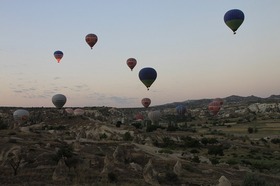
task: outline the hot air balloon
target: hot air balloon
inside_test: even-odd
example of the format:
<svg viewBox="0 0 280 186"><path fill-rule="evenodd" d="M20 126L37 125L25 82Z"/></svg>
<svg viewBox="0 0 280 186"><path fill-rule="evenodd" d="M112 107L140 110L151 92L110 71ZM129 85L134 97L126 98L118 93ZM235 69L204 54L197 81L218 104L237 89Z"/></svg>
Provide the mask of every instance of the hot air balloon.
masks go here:
<svg viewBox="0 0 280 186"><path fill-rule="evenodd" d="M130 58L126 60L128 61L126 62L128 67L131 69L132 72L133 69L136 65L137 64L137 60L134 58Z"/></svg>
<svg viewBox="0 0 280 186"><path fill-rule="evenodd" d="M147 98L143 98L141 101L142 105L146 108L148 108L151 103L151 99Z"/></svg>
<svg viewBox="0 0 280 186"><path fill-rule="evenodd" d="M14 111L13 116L14 120L20 124L21 124L27 121L29 117L29 112L27 110L23 109L16 109L18 110Z"/></svg>
<svg viewBox="0 0 280 186"><path fill-rule="evenodd" d="M223 99L219 98L215 98L214 101L216 101L220 103L220 105L223 105L224 102Z"/></svg>
<svg viewBox="0 0 280 186"><path fill-rule="evenodd" d="M94 34L91 33L91 34L86 35L85 40L87 43L91 48L91 50L96 43L97 43L98 39L98 37Z"/></svg>
<svg viewBox="0 0 280 186"><path fill-rule="evenodd" d="M75 116L79 116L83 115L85 111L83 109L79 108L78 108L74 110L74 114Z"/></svg>
<svg viewBox="0 0 280 186"><path fill-rule="evenodd" d="M54 56L56 59L58 63L59 63L63 56L63 52L58 50L59 51L55 51L54 54Z"/></svg>
<svg viewBox="0 0 280 186"><path fill-rule="evenodd" d="M74 110L71 108L66 108L65 111L68 115L74 115Z"/></svg>
<svg viewBox="0 0 280 186"><path fill-rule="evenodd" d="M161 116L161 115L160 111L156 110L154 111L150 111L148 114L148 118L153 122L151 123L156 124L159 120Z"/></svg>
<svg viewBox="0 0 280 186"><path fill-rule="evenodd" d="M153 83L156 79L157 78L157 74L156 70L150 67L148 67L141 69L139 72L139 78L142 82L147 88L149 91L149 88Z"/></svg>
<svg viewBox="0 0 280 186"><path fill-rule="evenodd" d="M186 111L186 107L183 105L179 105L176 107L176 111L178 115L183 115L181 116L185 115Z"/></svg>
<svg viewBox="0 0 280 186"><path fill-rule="evenodd" d="M139 113L135 115L135 119L138 121L144 120L144 116L140 113Z"/></svg>
<svg viewBox="0 0 280 186"><path fill-rule="evenodd" d="M65 104L67 100L66 96L65 96L62 94L57 94L53 96L52 99L53 104L57 107L55 108L59 108L59 109L63 107Z"/></svg>
<svg viewBox="0 0 280 186"><path fill-rule="evenodd" d="M220 102L216 101L212 101L208 106L208 109L214 116L217 115L220 110L221 106Z"/></svg>
<svg viewBox="0 0 280 186"><path fill-rule="evenodd" d="M240 27L243 22L245 17L243 12L241 10L237 9L233 9L228 11L227 11L224 16L224 21L227 26L232 30L235 35L237 30Z"/></svg>

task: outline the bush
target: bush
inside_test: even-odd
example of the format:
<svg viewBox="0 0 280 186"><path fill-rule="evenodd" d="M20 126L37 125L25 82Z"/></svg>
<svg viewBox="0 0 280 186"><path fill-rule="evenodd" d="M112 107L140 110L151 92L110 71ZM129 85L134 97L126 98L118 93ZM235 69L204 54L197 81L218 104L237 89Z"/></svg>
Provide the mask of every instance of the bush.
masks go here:
<svg viewBox="0 0 280 186"><path fill-rule="evenodd" d="M249 174L247 175L246 175L242 183L242 186L264 186L268 185L265 180L258 175L254 174Z"/></svg>
<svg viewBox="0 0 280 186"><path fill-rule="evenodd" d="M131 125L135 127L137 129L141 129L142 127L141 123L132 123Z"/></svg>
<svg viewBox="0 0 280 186"><path fill-rule="evenodd" d="M217 156L218 155L223 156L224 155L223 150L225 149L221 146L212 146L208 148L208 153L209 155L213 155Z"/></svg>
<svg viewBox="0 0 280 186"><path fill-rule="evenodd" d="M8 129L8 124L4 122L4 121L1 117L0 119L0 130L7 129Z"/></svg>
<svg viewBox="0 0 280 186"><path fill-rule="evenodd" d="M126 141L131 141L133 138L129 132L126 132L123 137L123 140Z"/></svg>
<svg viewBox="0 0 280 186"><path fill-rule="evenodd" d="M122 122L121 121L117 121L116 126L117 127L119 128L121 126Z"/></svg>
<svg viewBox="0 0 280 186"><path fill-rule="evenodd" d="M219 159L215 158L210 158L211 163L214 165L218 164L219 163Z"/></svg>
<svg viewBox="0 0 280 186"><path fill-rule="evenodd" d="M108 136L107 137L106 133L102 133L104 134L100 135L100 139L106 139Z"/></svg>
<svg viewBox="0 0 280 186"><path fill-rule="evenodd" d="M73 155L73 148L71 146L67 145L63 145L57 152L55 156L54 155L53 160L55 160L57 162L63 157L67 158L71 158Z"/></svg>
<svg viewBox="0 0 280 186"><path fill-rule="evenodd" d="M108 178L109 182L117 182L117 178L115 174L113 172L109 172L108 174Z"/></svg>
<svg viewBox="0 0 280 186"><path fill-rule="evenodd" d="M173 154L173 151L169 149L162 149L158 151L160 153Z"/></svg>
<svg viewBox="0 0 280 186"><path fill-rule="evenodd" d="M253 133L254 131L255 130L251 127L247 127L249 128L247 130L249 134Z"/></svg>
<svg viewBox="0 0 280 186"><path fill-rule="evenodd" d="M200 160L198 156L194 156L192 159L192 162L200 163Z"/></svg>
<svg viewBox="0 0 280 186"><path fill-rule="evenodd" d="M175 184L173 183L176 183L178 181L178 177L174 172L170 171L166 173L165 178L167 182Z"/></svg>
<svg viewBox="0 0 280 186"><path fill-rule="evenodd" d="M279 138L275 138L270 141L274 144L279 144L280 143L280 139Z"/></svg>

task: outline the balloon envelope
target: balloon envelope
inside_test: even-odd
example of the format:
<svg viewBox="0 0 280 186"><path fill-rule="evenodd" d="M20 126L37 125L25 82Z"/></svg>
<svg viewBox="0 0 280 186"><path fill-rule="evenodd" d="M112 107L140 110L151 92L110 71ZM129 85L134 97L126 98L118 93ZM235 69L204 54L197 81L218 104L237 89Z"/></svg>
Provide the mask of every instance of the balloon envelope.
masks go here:
<svg viewBox="0 0 280 186"><path fill-rule="evenodd" d="M186 111L186 107L184 105L180 105L176 107L176 111L178 115L185 115Z"/></svg>
<svg viewBox="0 0 280 186"><path fill-rule="evenodd" d="M243 12L241 10L237 9L233 9L228 11L227 11L224 16L224 20L225 24L234 32L234 35L239 27L240 27L243 22L245 18L245 16Z"/></svg>
<svg viewBox="0 0 280 186"><path fill-rule="evenodd" d="M56 59L58 63L59 63L63 56L63 52L58 50L59 51L55 51L54 54L54 56Z"/></svg>
<svg viewBox="0 0 280 186"><path fill-rule="evenodd" d="M142 120L144 120L144 116L140 113L139 113L135 115L135 119L139 121Z"/></svg>
<svg viewBox="0 0 280 186"><path fill-rule="evenodd" d="M67 108L66 107L65 112L70 115L74 115L74 110L71 108Z"/></svg>
<svg viewBox="0 0 280 186"><path fill-rule="evenodd" d="M159 120L161 116L161 115L160 111L156 110L157 111L151 111L148 113L148 117L152 122L154 125L158 120L159 122Z"/></svg>
<svg viewBox="0 0 280 186"><path fill-rule="evenodd" d="M137 64L137 60L134 58L130 58L126 60L128 61L126 62L128 67L131 69L132 72L133 69L136 65Z"/></svg>
<svg viewBox="0 0 280 186"><path fill-rule="evenodd" d="M91 50L96 43L97 43L98 39L98 37L94 34L91 33L91 34L86 35L85 40L87 43L91 48Z"/></svg>
<svg viewBox="0 0 280 186"><path fill-rule="evenodd" d="M220 103L220 105L223 105L224 102L223 99L219 98L216 98L213 100Z"/></svg>
<svg viewBox="0 0 280 186"><path fill-rule="evenodd" d="M214 115L217 115L221 107L221 106L220 102L216 101L212 101L208 106L208 110Z"/></svg>
<svg viewBox="0 0 280 186"><path fill-rule="evenodd" d="M62 108L65 104L67 100L66 96L65 96L62 94L57 94L53 96L52 99L53 104L58 108Z"/></svg>
<svg viewBox="0 0 280 186"><path fill-rule="evenodd" d="M148 108L151 103L151 99L147 98L143 98L141 101L142 105L146 108Z"/></svg>
<svg viewBox="0 0 280 186"><path fill-rule="evenodd" d="M29 117L29 112L27 110L23 109L16 109L18 110L14 111L13 116L14 120L19 123L23 123L27 121Z"/></svg>
<svg viewBox="0 0 280 186"><path fill-rule="evenodd" d="M74 110L74 114L75 116L79 116L83 115L85 111L82 109L78 108Z"/></svg>
<svg viewBox="0 0 280 186"><path fill-rule="evenodd" d="M149 88L153 83L156 79L157 78L157 74L156 70L150 67L148 67L141 69L139 72L139 78L142 82L147 88L149 91Z"/></svg>

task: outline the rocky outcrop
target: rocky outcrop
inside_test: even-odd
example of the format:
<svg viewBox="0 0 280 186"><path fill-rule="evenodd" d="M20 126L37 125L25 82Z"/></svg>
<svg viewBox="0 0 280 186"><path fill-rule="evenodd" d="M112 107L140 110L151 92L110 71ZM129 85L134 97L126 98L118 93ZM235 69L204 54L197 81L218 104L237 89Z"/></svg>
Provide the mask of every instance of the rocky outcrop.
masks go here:
<svg viewBox="0 0 280 186"><path fill-rule="evenodd" d="M181 162L179 161L177 161L173 168L173 172L177 175L179 176L182 175L183 171Z"/></svg>
<svg viewBox="0 0 280 186"><path fill-rule="evenodd" d="M231 184L229 180L224 176L221 176L219 180L219 184L216 186L231 186Z"/></svg>
<svg viewBox="0 0 280 186"><path fill-rule="evenodd" d="M68 174L69 170L65 163L64 159L62 158L61 158L58 163L53 173L52 178L55 181L63 181L63 182L68 180Z"/></svg>
<svg viewBox="0 0 280 186"><path fill-rule="evenodd" d="M155 186L159 186L160 185L157 178L158 173L157 172L154 168L152 161L152 159L150 159L148 163L145 166L143 171L143 175L145 182L149 183L150 184Z"/></svg>

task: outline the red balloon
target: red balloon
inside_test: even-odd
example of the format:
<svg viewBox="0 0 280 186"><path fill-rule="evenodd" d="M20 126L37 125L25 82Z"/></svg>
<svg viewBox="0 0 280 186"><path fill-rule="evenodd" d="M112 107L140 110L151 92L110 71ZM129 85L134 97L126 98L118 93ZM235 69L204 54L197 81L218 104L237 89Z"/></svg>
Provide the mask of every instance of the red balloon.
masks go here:
<svg viewBox="0 0 280 186"><path fill-rule="evenodd" d="M136 114L135 119L138 120L144 120L144 116L140 113L137 113L139 114Z"/></svg>
<svg viewBox="0 0 280 186"><path fill-rule="evenodd" d="M91 50L96 43L97 43L98 39L98 37L94 34L88 34L85 38L85 40L87 43L91 48Z"/></svg>
<svg viewBox="0 0 280 186"><path fill-rule="evenodd" d="M58 63L59 63L63 56L64 55L63 52L58 50L59 51L55 51L54 54L54 56L56 59Z"/></svg>
<svg viewBox="0 0 280 186"><path fill-rule="evenodd" d="M128 66L131 70L131 72L136 65L137 64L137 60L134 58L130 58L126 60L128 61L126 62Z"/></svg>
<svg viewBox="0 0 280 186"><path fill-rule="evenodd" d="M144 107L147 108L148 108L151 103L151 99L147 98L143 98L141 102Z"/></svg>
<svg viewBox="0 0 280 186"><path fill-rule="evenodd" d="M213 100L216 101L220 103L220 105L223 105L224 102L223 99L219 98L217 98Z"/></svg>
<svg viewBox="0 0 280 186"><path fill-rule="evenodd" d="M220 109L221 109L221 105L219 101L213 101L208 105L208 109L213 115L217 115Z"/></svg>

